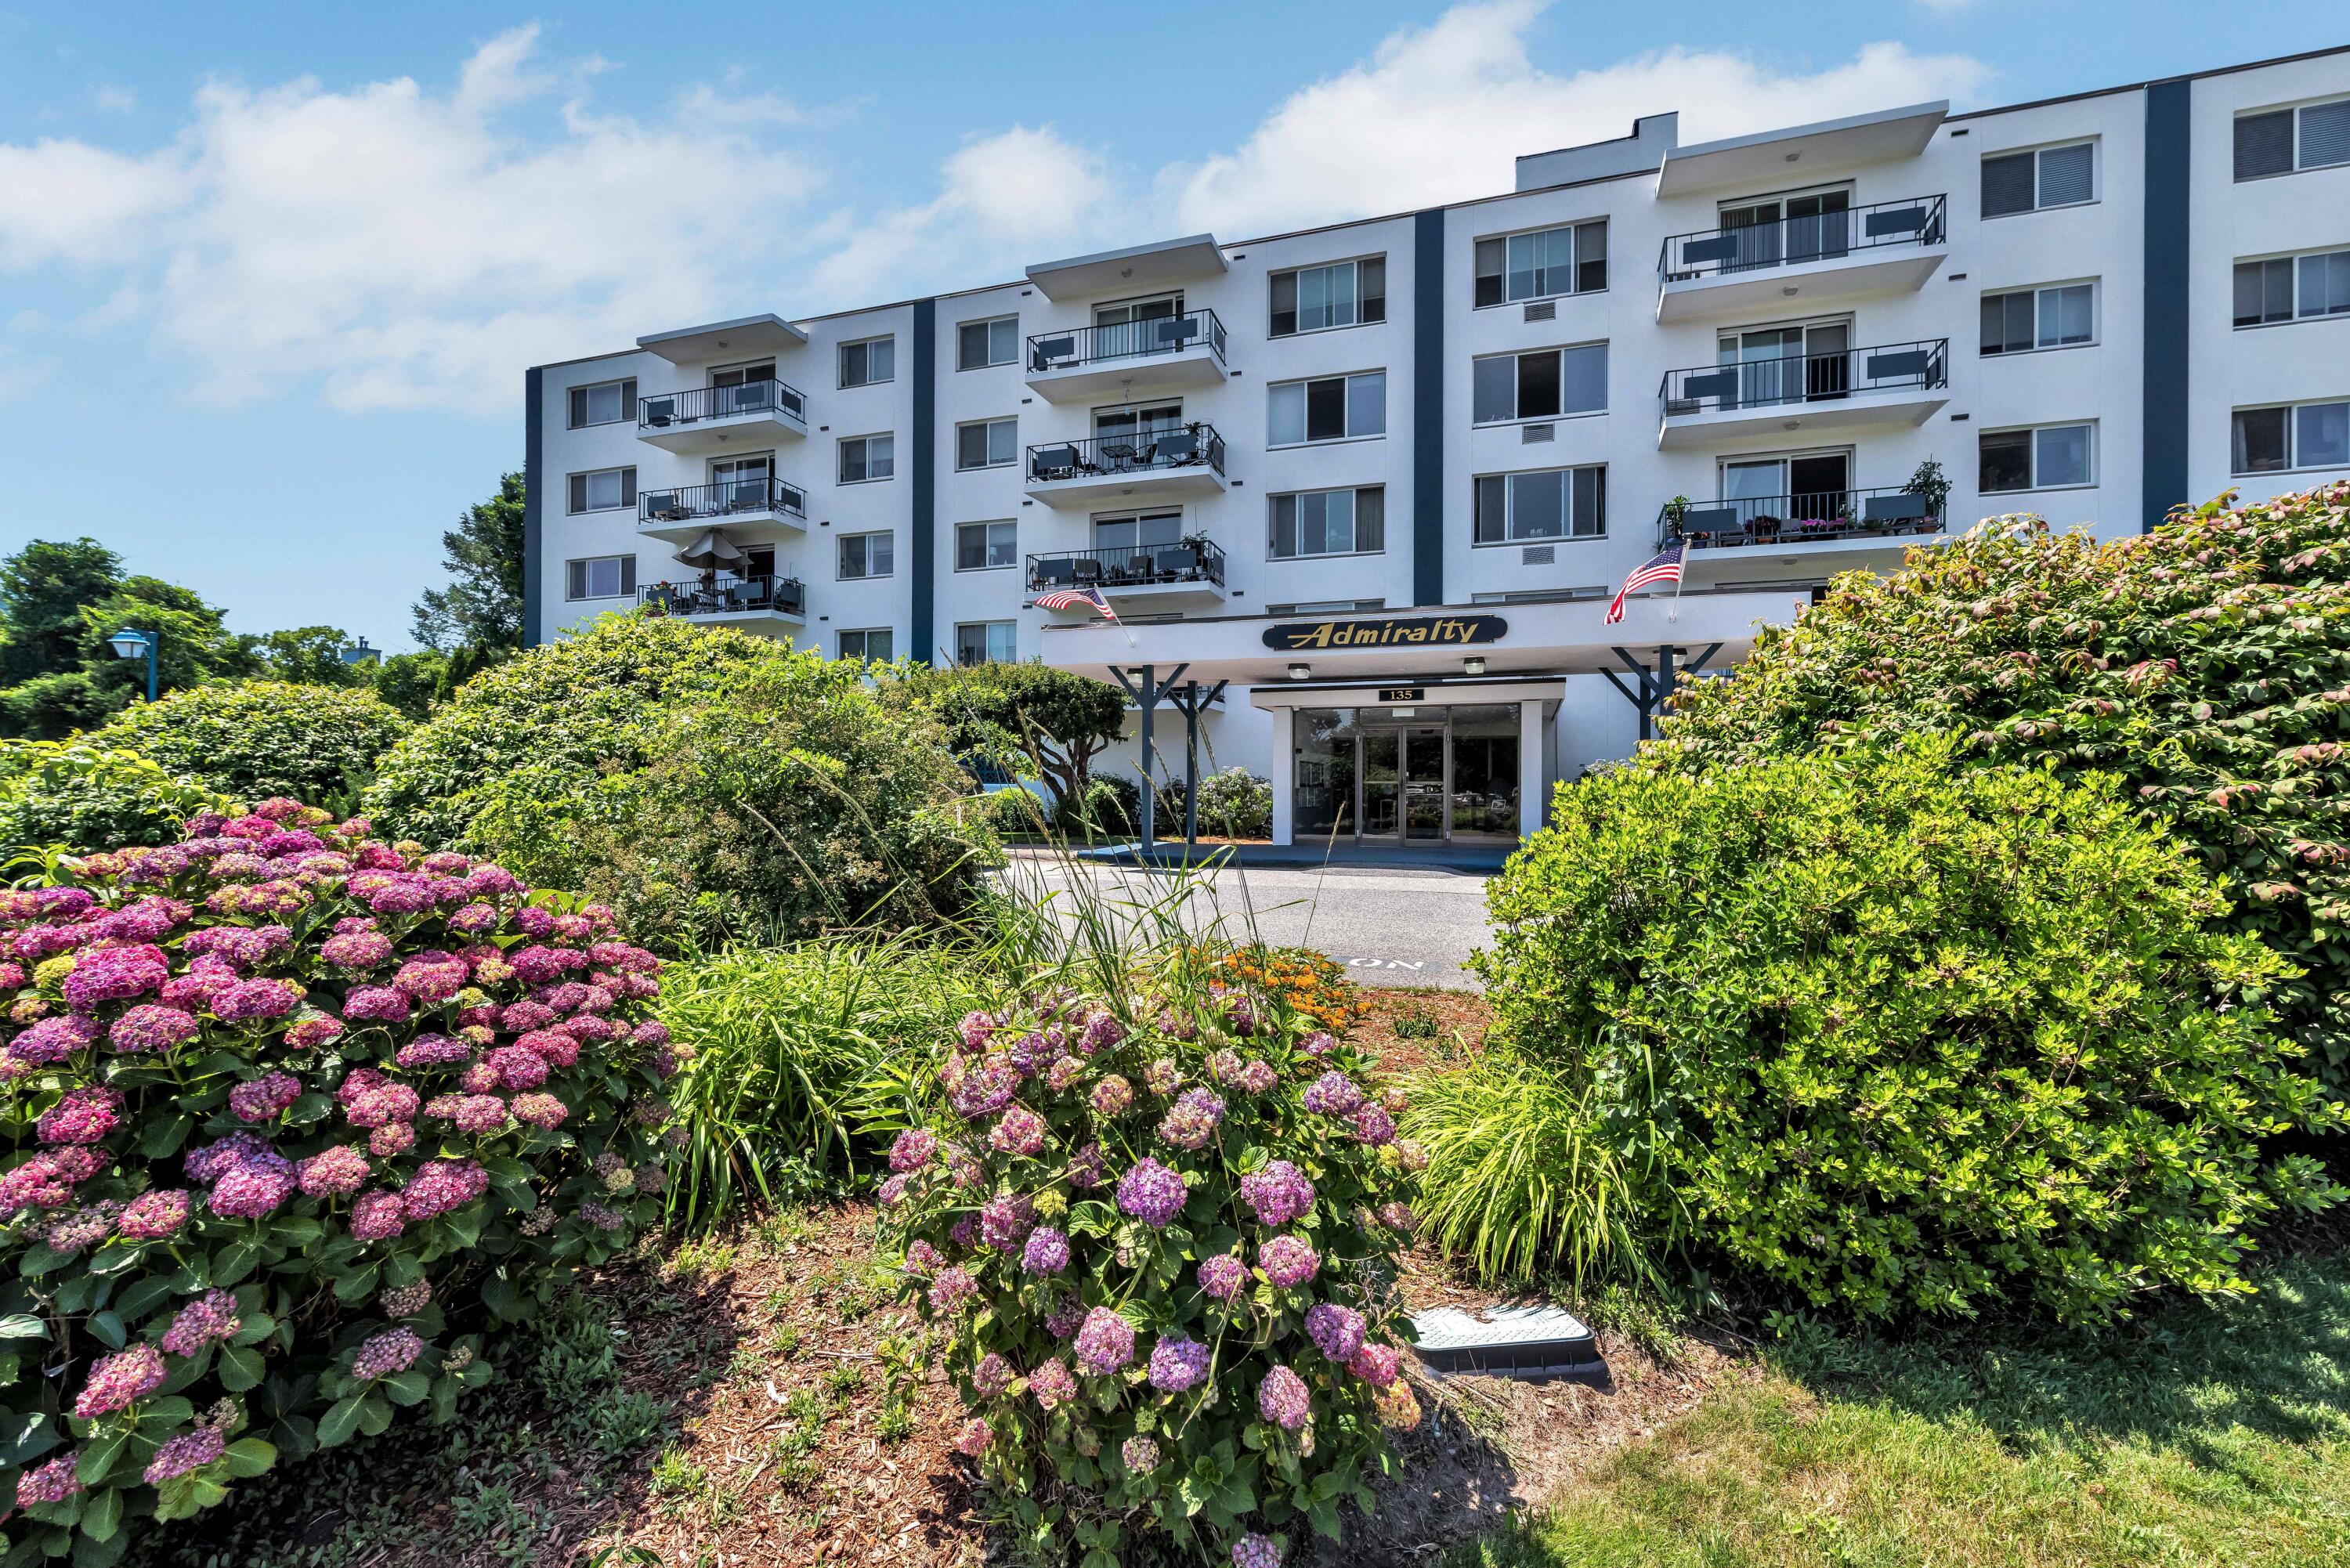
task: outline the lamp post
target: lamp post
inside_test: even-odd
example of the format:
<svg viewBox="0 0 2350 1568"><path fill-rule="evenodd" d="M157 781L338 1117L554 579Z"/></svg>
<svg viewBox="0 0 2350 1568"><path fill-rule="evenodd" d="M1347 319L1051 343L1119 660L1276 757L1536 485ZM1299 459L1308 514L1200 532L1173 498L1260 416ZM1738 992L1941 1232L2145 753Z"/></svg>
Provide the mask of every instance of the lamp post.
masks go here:
<svg viewBox="0 0 2350 1568"><path fill-rule="evenodd" d="M158 698L158 674L157 649L160 639L159 634L124 628L106 639L118 658L128 659L144 656L147 665L147 699L151 703Z"/></svg>

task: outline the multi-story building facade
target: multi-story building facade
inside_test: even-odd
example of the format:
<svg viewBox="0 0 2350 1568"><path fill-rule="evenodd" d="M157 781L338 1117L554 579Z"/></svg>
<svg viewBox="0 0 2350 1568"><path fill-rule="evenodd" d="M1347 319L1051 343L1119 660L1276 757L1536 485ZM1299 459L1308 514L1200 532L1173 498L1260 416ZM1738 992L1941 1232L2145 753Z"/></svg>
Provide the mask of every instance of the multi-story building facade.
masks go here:
<svg viewBox="0 0 2350 1568"><path fill-rule="evenodd" d="M806 320L763 316L643 337L633 348L528 372L529 627L541 640L629 602L780 635L838 657L1041 660L1150 691L1172 677L1223 689L1200 707L1202 753L1274 781L1276 838L1510 839L1537 825L1552 783L1631 750L1676 669L1725 667L1846 568L1884 568L1987 515L2028 511L2110 537L2232 487L2254 498L2350 473L2350 50L2338 50L1962 115L1938 102L1685 146L1672 113L1641 119L1627 139L1520 158L1516 191L1483 200L1233 244L1204 234L1034 265L1016 282ZM1614 585L1671 543L1686 545L1685 579L1604 619ZM1180 719L1157 704L1156 774L1181 767ZM1069 587L1099 589L1118 620L1034 602Z"/></svg>

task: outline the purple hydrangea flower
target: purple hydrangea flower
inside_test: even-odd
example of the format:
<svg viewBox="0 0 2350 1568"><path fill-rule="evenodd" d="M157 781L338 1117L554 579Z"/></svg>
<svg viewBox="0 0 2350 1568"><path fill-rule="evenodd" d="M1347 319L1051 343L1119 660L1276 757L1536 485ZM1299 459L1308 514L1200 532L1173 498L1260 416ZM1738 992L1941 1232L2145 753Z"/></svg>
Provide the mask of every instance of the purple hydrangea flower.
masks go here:
<svg viewBox="0 0 2350 1568"><path fill-rule="evenodd" d="M1247 1271L1238 1257L1228 1253L1202 1260L1197 1267L1196 1276L1202 1291L1212 1299L1228 1303L1239 1294L1246 1282Z"/></svg>
<svg viewBox="0 0 2350 1568"><path fill-rule="evenodd" d="M1123 1213L1142 1220L1155 1229L1162 1229L1180 1212L1188 1195L1182 1174L1147 1156L1120 1179L1116 1189L1117 1205Z"/></svg>
<svg viewBox="0 0 2350 1568"><path fill-rule="evenodd" d="M424 1351L423 1342L412 1329L399 1325L372 1335L362 1342L354 1355L350 1371L355 1379L372 1380L395 1376L411 1368Z"/></svg>
<svg viewBox="0 0 2350 1568"><path fill-rule="evenodd" d="M486 1171L473 1159L438 1158L421 1165L399 1196L404 1215L411 1221L425 1220L463 1207L481 1198L490 1184Z"/></svg>
<svg viewBox="0 0 2350 1568"><path fill-rule="evenodd" d="M190 1152L183 1160L185 1171L192 1179L201 1182L211 1182L228 1170L251 1160L275 1158L275 1151L265 1140L252 1133L240 1131Z"/></svg>
<svg viewBox="0 0 2350 1568"><path fill-rule="evenodd" d="M1009 1363L998 1353L989 1350L979 1361L972 1370L972 1380L974 1387L983 1398L993 1399L1000 1397L1014 1380L1014 1373Z"/></svg>
<svg viewBox="0 0 2350 1568"><path fill-rule="evenodd" d="M1258 1407L1263 1417L1286 1430L1295 1431L1304 1427L1311 1414L1311 1397L1305 1384L1294 1371L1284 1366L1276 1366L1267 1373L1258 1387Z"/></svg>
<svg viewBox="0 0 2350 1568"><path fill-rule="evenodd" d="M1261 1533L1252 1532L1243 1535L1233 1544L1231 1556L1233 1568L1282 1568L1283 1555L1273 1541Z"/></svg>
<svg viewBox="0 0 2350 1568"><path fill-rule="evenodd" d="M1103 1186L1107 1177L1107 1158L1098 1143L1089 1142L1081 1147L1072 1156L1066 1173L1071 1187L1080 1191L1089 1191Z"/></svg>
<svg viewBox="0 0 2350 1568"><path fill-rule="evenodd" d="M1011 1102L1018 1089L1021 1080L1016 1071L1004 1062L986 1062L971 1071L951 1095L951 1102L958 1114L972 1121L994 1114Z"/></svg>
<svg viewBox="0 0 2350 1568"><path fill-rule="evenodd" d="M1409 1237L1416 1228L1416 1217L1409 1206L1400 1202L1391 1202L1381 1205L1376 1211L1376 1216L1380 1223L1393 1231Z"/></svg>
<svg viewBox="0 0 2350 1568"><path fill-rule="evenodd" d="M918 1170L930 1163L935 1150L937 1140L931 1133L917 1128L908 1128L899 1134L891 1147L889 1163L891 1170L903 1173Z"/></svg>
<svg viewBox="0 0 2350 1568"><path fill-rule="evenodd" d="M120 1410L158 1390L168 1376L161 1354L153 1346L140 1343L99 1361L75 1403L75 1415L83 1419L93 1419Z"/></svg>
<svg viewBox="0 0 2350 1568"><path fill-rule="evenodd" d="M18 1060L34 1064L51 1064L65 1060L99 1039L104 1028L92 1019L73 1015L64 1015L36 1020L7 1044L10 1054Z"/></svg>
<svg viewBox="0 0 2350 1568"><path fill-rule="evenodd" d="M1034 1076L1065 1055L1066 1048L1062 1032L1056 1028L1047 1028L1023 1037L1010 1047L1008 1054L1014 1067L1024 1076Z"/></svg>
<svg viewBox="0 0 2350 1568"><path fill-rule="evenodd" d="M107 1036L116 1053L166 1053L197 1036L201 1026L193 1015L182 1009L156 1003L134 1005L113 1022Z"/></svg>
<svg viewBox="0 0 2350 1568"><path fill-rule="evenodd" d="M224 1452L226 1438L220 1428L199 1427L161 1444L143 1473L143 1479L150 1484L157 1484L190 1473L219 1459Z"/></svg>
<svg viewBox="0 0 2350 1568"><path fill-rule="evenodd" d="M1087 1311L1081 1298L1072 1293L1063 1295L1045 1315L1045 1321L1047 1331L1057 1340L1070 1339L1082 1325Z"/></svg>
<svg viewBox="0 0 2350 1568"><path fill-rule="evenodd" d="M959 1265L951 1265L939 1271L928 1293L929 1302L934 1311L942 1314L953 1314L978 1294L978 1286L969 1272Z"/></svg>
<svg viewBox="0 0 2350 1568"><path fill-rule="evenodd" d="M1224 1113L1225 1103L1222 1097L1203 1087L1185 1091L1157 1127L1160 1138L1176 1147L1194 1150L1203 1147L1211 1137Z"/></svg>
<svg viewBox="0 0 2350 1568"><path fill-rule="evenodd" d="M1096 1307L1087 1314L1076 1342L1079 1369L1092 1376L1110 1376L1122 1370L1134 1360L1135 1329L1121 1314L1107 1307Z"/></svg>
<svg viewBox="0 0 2350 1568"><path fill-rule="evenodd" d="M1260 1059L1248 1061L1243 1066L1240 1079L1240 1086L1250 1094L1260 1095L1272 1091L1277 1082L1277 1075L1270 1063Z"/></svg>
<svg viewBox="0 0 2350 1568"><path fill-rule="evenodd" d="M1041 1408L1048 1412L1076 1397L1077 1389L1074 1375L1066 1362L1055 1357L1041 1364L1029 1374L1029 1391Z"/></svg>
<svg viewBox="0 0 2350 1568"><path fill-rule="evenodd" d="M301 1096L302 1088L299 1079L279 1071L257 1079L241 1083L231 1089L228 1099L230 1110L242 1120L257 1123L276 1120Z"/></svg>
<svg viewBox="0 0 2350 1568"><path fill-rule="evenodd" d="M1127 1033L1125 1027L1115 1016L1107 1012L1097 1012L1088 1019L1078 1039L1077 1049L1083 1055L1091 1056L1123 1041Z"/></svg>
<svg viewBox="0 0 2350 1568"><path fill-rule="evenodd" d="M892 1175L884 1180L878 1191L877 1201L881 1208L893 1208L905 1200L910 1179L907 1175L901 1173Z"/></svg>
<svg viewBox="0 0 2350 1568"><path fill-rule="evenodd" d="M1391 1116L1383 1107L1376 1104L1366 1104L1356 1112L1354 1117L1354 1135L1357 1141L1371 1147L1383 1146L1394 1142L1397 1129Z"/></svg>
<svg viewBox="0 0 2350 1568"><path fill-rule="evenodd" d="M234 1297L227 1290L210 1290L182 1307L159 1342L161 1349L168 1354L184 1357L197 1355L211 1342L233 1338L243 1327Z"/></svg>
<svg viewBox="0 0 2350 1568"><path fill-rule="evenodd" d="M266 1023L295 1012L303 1000L303 989L288 981L259 978L235 981L214 992L211 1004L214 1015L228 1024Z"/></svg>
<svg viewBox="0 0 2350 1568"><path fill-rule="evenodd" d="M36 1120L36 1130L41 1143L85 1145L99 1142L114 1130L120 1120L120 1096L111 1088L89 1087L68 1090Z"/></svg>
<svg viewBox="0 0 2350 1568"><path fill-rule="evenodd" d="M1260 1223L1271 1226L1287 1225L1311 1210L1315 1195L1312 1184L1290 1161L1274 1159L1261 1170L1243 1177L1239 1184L1241 1198L1250 1205Z"/></svg>
<svg viewBox="0 0 2350 1568"><path fill-rule="evenodd" d="M1148 1362L1150 1385L1163 1392L1178 1394L1190 1390L1206 1378L1211 1355L1209 1347L1179 1333L1159 1336Z"/></svg>
<svg viewBox="0 0 2350 1568"><path fill-rule="evenodd" d="M1096 1114L1105 1117L1115 1116L1122 1113L1132 1104L1134 1096L1131 1085L1124 1077L1117 1075L1106 1075L1096 1085L1089 1096L1089 1103Z"/></svg>
<svg viewBox="0 0 2350 1568"><path fill-rule="evenodd" d="M1051 1226L1039 1226L1029 1234L1024 1246L1022 1261L1024 1271L1031 1275L1046 1276L1057 1274L1068 1266L1071 1254L1069 1241L1065 1232Z"/></svg>
<svg viewBox="0 0 2350 1568"><path fill-rule="evenodd" d="M1005 1251L1022 1243L1036 1223L1033 1200L1024 1194L999 1194L982 1207L980 1233L986 1245Z"/></svg>
<svg viewBox="0 0 2350 1568"><path fill-rule="evenodd" d="M313 1196L347 1196L360 1189L369 1177L369 1160L355 1147L336 1145L300 1161L296 1167L297 1181L304 1193Z"/></svg>
<svg viewBox="0 0 2350 1568"><path fill-rule="evenodd" d="M1304 1238L1294 1234L1286 1234L1274 1238L1260 1249L1260 1263L1269 1282L1278 1288L1289 1288L1305 1283L1315 1276L1319 1266L1319 1256Z"/></svg>
<svg viewBox="0 0 2350 1568"><path fill-rule="evenodd" d="M80 1452L77 1449L22 1472L17 1482L16 1501L20 1507L56 1503L80 1493L83 1489L76 1472Z"/></svg>
<svg viewBox="0 0 2350 1568"><path fill-rule="evenodd" d="M1316 1347L1327 1360L1344 1364L1363 1345L1367 1324L1360 1312L1336 1303L1325 1302L1309 1308L1305 1317L1305 1328Z"/></svg>
<svg viewBox="0 0 2350 1568"><path fill-rule="evenodd" d="M1315 1058L1326 1057L1336 1049L1336 1040L1328 1032L1317 1031L1307 1035L1299 1042L1298 1049L1303 1054Z"/></svg>
<svg viewBox="0 0 2350 1568"><path fill-rule="evenodd" d="M1361 1089L1342 1073L1332 1069L1324 1073L1305 1092L1303 1098L1305 1108L1311 1112L1345 1116L1351 1116L1365 1103Z"/></svg>

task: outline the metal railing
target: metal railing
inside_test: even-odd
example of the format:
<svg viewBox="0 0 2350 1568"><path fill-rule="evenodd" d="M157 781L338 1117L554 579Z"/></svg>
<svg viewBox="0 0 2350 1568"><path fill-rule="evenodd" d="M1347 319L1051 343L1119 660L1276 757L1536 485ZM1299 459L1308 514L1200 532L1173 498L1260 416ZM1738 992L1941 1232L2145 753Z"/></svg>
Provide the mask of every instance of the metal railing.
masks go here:
<svg viewBox="0 0 2350 1568"><path fill-rule="evenodd" d="M805 518L805 498L802 491L771 476L723 481L713 483L639 493L639 524L720 522L753 514L772 513Z"/></svg>
<svg viewBox="0 0 2350 1568"><path fill-rule="evenodd" d="M1947 238L1945 196L1936 194L1753 224L1667 236L1660 248L1659 272L1663 284L1831 260L1890 247L1938 245Z"/></svg>
<svg viewBox="0 0 2350 1568"><path fill-rule="evenodd" d="M1026 557L1027 590L1033 594L1067 587L1137 587L1203 582L1222 586L1225 580L1225 556L1219 546L1204 537L1193 537L1169 544L1107 547L1086 551L1032 554Z"/></svg>
<svg viewBox="0 0 2350 1568"><path fill-rule="evenodd" d="M1929 535L1941 532L1945 524L1928 495L1900 486L1804 492L1783 495L1688 503L1677 514L1674 503L1668 503L1658 514L1658 539L1660 549L1684 538L1694 547L1717 548L1896 535Z"/></svg>
<svg viewBox="0 0 2350 1568"><path fill-rule="evenodd" d="M1224 442L1210 424L1193 423L1182 427L1031 446L1027 449L1027 472L1032 483L1121 475L1203 467L1221 474L1224 472Z"/></svg>
<svg viewBox="0 0 2350 1568"><path fill-rule="evenodd" d="M1949 355L1947 338L1718 364L1669 370L1659 388L1667 417L1841 400L1856 394L1909 388L1939 388L1947 385Z"/></svg>
<svg viewBox="0 0 2350 1568"><path fill-rule="evenodd" d="M774 412L805 427L805 399L797 389L778 380L764 379L722 387L712 386L671 393L641 396L638 400L639 428L642 431L684 427L754 413Z"/></svg>
<svg viewBox="0 0 2350 1568"><path fill-rule="evenodd" d="M1027 340L1027 367L1032 374L1098 363L1174 355L1204 345L1220 365L1225 361L1226 329L1211 309L1201 308L1175 316L1032 335Z"/></svg>
<svg viewBox="0 0 2350 1568"><path fill-rule="evenodd" d="M686 618L764 611L804 616L804 584L796 578L766 576L730 577L722 575L711 583L655 583L640 587L639 602L668 615Z"/></svg>

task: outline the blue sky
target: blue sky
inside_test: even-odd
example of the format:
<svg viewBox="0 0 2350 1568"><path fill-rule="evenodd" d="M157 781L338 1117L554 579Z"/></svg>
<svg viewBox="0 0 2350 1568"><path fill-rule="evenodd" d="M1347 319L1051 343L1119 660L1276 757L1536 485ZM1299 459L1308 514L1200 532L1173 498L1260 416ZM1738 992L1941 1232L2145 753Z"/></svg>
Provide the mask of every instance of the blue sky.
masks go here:
<svg viewBox="0 0 2350 1568"><path fill-rule="evenodd" d="M1028 260L1207 227L1226 238L1506 189L1513 154L1624 133L1635 113L1679 109L1685 138L1720 135L1939 96L1965 106L2011 102L2349 41L2339 1L2205 5L1940 0L1811 5L1256 4L1118 8L1092 5L506 4L58 5L9 11L0 0L0 545L88 533L140 569L191 584L250 630L323 621L405 649L410 604L440 578L439 533L521 459L523 368L624 345L638 333L762 310L798 316L1010 277Z"/></svg>

